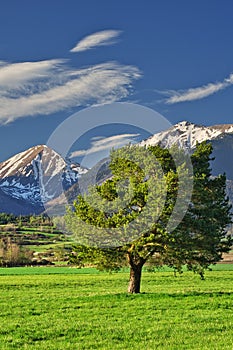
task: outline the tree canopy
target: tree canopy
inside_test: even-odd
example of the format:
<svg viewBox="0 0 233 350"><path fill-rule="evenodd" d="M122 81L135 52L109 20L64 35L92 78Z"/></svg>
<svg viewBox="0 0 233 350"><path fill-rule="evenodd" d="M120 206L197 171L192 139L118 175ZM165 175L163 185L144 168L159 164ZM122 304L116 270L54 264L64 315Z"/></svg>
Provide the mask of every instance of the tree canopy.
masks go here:
<svg viewBox="0 0 233 350"><path fill-rule="evenodd" d="M155 146L147 148L131 145L112 151L110 166L112 176L101 184L91 187L87 193L78 197L74 204L74 209L68 209L66 216L66 225L77 243L72 256L73 261L80 264L87 262L91 263L101 269L117 270L123 266L130 266L130 278L128 292L139 294L142 268L146 264L153 263L162 265L166 264L181 272L183 264L203 277L204 270L221 259L223 252L229 251L232 243L231 237L227 235L227 228L231 221L231 207L226 196L226 178L224 174L214 178L211 175L210 163L212 150L212 145L205 142L197 145L189 163L189 156L176 147L170 150Z"/></svg>

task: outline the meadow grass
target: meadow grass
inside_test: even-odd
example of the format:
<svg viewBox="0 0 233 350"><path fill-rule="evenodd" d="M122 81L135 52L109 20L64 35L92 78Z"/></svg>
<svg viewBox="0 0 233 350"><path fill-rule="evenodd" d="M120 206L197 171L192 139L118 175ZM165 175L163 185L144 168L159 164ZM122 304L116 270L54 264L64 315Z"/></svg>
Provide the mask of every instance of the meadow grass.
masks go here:
<svg viewBox="0 0 233 350"><path fill-rule="evenodd" d="M40 252L45 252L48 250L55 250L60 248L69 247L72 245L69 241L59 242L57 242L45 244L44 243L43 241L38 241L36 246L35 244L32 245L27 245L23 246L33 251Z"/></svg>
<svg viewBox="0 0 233 350"><path fill-rule="evenodd" d="M4 268L0 268L0 275L23 275L58 274L103 274L105 273L110 274L107 272L101 272L95 268L92 267L78 268L74 266L68 266L66 261L66 266L62 267L58 266L58 267L45 266L19 267ZM233 271L233 264L218 264L210 266L213 271ZM173 269L165 266L155 269L155 272L173 272ZM129 273L129 268L126 267L121 269L121 272ZM148 270L145 267L143 270L144 271Z"/></svg>
<svg viewBox="0 0 233 350"><path fill-rule="evenodd" d="M206 273L206 280L202 281L198 276L188 272L176 277L170 271L161 271L153 273L143 272L142 283L142 293L138 295L130 295L126 294L128 279L128 272L112 273L101 273L94 269L84 269L45 267L0 269L1 309L0 318L0 349L19 349L62 350L71 349L78 350L101 349L105 350L122 349L150 350L157 349L175 350L186 349L220 349L233 350L233 271L228 270L221 264L221 269Z"/></svg>

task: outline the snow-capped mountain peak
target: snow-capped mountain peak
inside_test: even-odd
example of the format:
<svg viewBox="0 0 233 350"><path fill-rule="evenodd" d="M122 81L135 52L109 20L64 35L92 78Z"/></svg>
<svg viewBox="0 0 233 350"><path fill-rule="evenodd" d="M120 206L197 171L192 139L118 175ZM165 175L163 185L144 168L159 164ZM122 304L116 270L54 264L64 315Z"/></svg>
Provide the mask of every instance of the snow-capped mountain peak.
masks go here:
<svg viewBox="0 0 233 350"><path fill-rule="evenodd" d="M5 161L0 164L0 178L5 178L11 176L28 176L34 171L35 178L38 176L37 171L34 166L39 159L43 159L44 165L48 166L44 170L45 173L51 173L52 169L50 166L52 163L54 168L58 171L65 167L65 162L56 152L49 148L45 145L38 145L27 150L19 153ZM29 166L31 171L27 171Z"/></svg>
<svg viewBox="0 0 233 350"><path fill-rule="evenodd" d="M191 149L195 148L197 142L202 142L206 140L211 140L215 139L221 135L225 133L233 133L233 125L229 125L224 127L225 128L220 128L220 126L212 126L208 127L195 124L185 121L176 124L167 130L163 131L152 136L140 144L144 146L160 144L163 147L170 147L176 143L179 147Z"/></svg>
<svg viewBox="0 0 233 350"><path fill-rule="evenodd" d="M19 200L26 200L36 207L41 206L48 201L60 195L63 190L65 191L75 183L81 174L88 170L81 168L79 164L69 164L56 152L45 145L38 145L20 153L1 163L0 164L0 189L7 195Z"/></svg>

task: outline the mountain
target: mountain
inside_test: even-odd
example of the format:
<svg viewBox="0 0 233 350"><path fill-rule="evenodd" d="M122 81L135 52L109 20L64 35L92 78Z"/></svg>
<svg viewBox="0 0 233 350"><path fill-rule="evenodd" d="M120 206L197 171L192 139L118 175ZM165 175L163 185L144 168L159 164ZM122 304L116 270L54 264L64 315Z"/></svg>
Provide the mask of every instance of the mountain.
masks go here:
<svg viewBox="0 0 233 350"><path fill-rule="evenodd" d="M86 173L87 169L82 168L77 164L73 164L66 161L56 152L44 145L38 145L16 155L5 161L0 164L0 211L11 212L18 214L40 213L44 211L44 205L49 201L59 196L63 191L67 190L76 182L80 175ZM17 204L12 206L12 202Z"/></svg>
<svg viewBox="0 0 233 350"><path fill-rule="evenodd" d="M80 191L87 189L89 185L103 182L112 175L108 168L109 159L104 159L98 163L89 171L79 165L63 159L58 153L44 145L38 145L16 155L5 161L0 164L0 212L5 212L24 215L34 213L38 214L44 211L45 207L52 213L59 213L64 211L64 207L67 202L72 203L74 199ZM194 124L183 121L162 132L158 133L143 141L139 144L142 146L154 145L159 144L163 147L170 147L175 144L186 149L191 154L194 150L197 142L201 142L206 140L212 143L213 147L213 155L216 159L211 164L213 176L225 172L227 177L227 187L230 198L233 204L233 125L217 125L208 127Z"/></svg>
<svg viewBox="0 0 233 350"><path fill-rule="evenodd" d="M175 144L183 148L191 150L195 148L197 142L202 142L206 140L211 141L228 134L233 133L233 124L225 125L220 125L212 126L208 127L191 123L186 121L183 121L173 126L167 130L156 134L145 140L141 142L141 145L154 145L159 144L163 147L168 148Z"/></svg>
<svg viewBox="0 0 233 350"><path fill-rule="evenodd" d="M168 148L175 144L191 153L192 153L195 148L197 142L208 141L212 143L213 149L213 156L215 159L211 164L213 176L225 172L228 180L233 180L233 124L227 124L210 126L208 127L191 123L186 121L183 121L173 126L167 130L154 135L140 143L143 146L156 145L158 144L163 147Z"/></svg>

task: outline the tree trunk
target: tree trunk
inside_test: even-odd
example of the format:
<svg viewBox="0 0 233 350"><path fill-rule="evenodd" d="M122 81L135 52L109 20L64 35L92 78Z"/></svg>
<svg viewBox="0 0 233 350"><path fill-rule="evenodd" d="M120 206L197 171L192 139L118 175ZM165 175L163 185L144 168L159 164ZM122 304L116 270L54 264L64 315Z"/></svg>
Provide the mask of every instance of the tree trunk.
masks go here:
<svg viewBox="0 0 233 350"><path fill-rule="evenodd" d="M134 264L130 266L130 278L128 288L128 293L140 293L140 289L141 277L142 268L143 264L142 265L141 263L136 265Z"/></svg>

